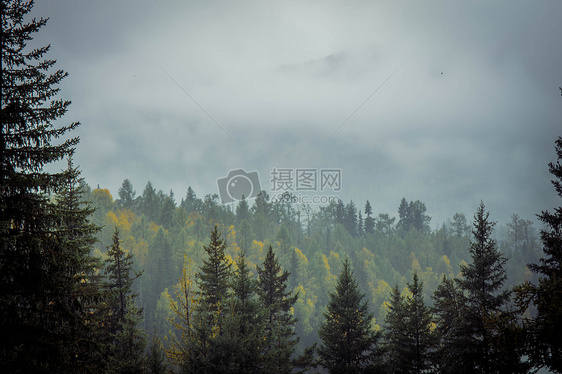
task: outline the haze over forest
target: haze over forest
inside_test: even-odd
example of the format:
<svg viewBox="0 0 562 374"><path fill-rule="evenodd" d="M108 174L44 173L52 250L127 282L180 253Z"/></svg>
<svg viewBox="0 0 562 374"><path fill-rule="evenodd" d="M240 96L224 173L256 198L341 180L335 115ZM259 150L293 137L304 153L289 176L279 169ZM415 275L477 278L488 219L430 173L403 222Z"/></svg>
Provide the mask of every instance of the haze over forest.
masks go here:
<svg viewBox="0 0 562 374"><path fill-rule="evenodd" d="M150 179L156 188L182 196L190 185L200 195L216 191L216 180L236 168L259 172L263 188L269 191L272 168L342 168L343 188L339 195L345 201L370 202L376 212L394 212L401 197L425 202L435 228L456 212L472 212L482 199L488 203L494 219L506 223L514 212L530 219L555 203L555 196L548 183L547 163L554 158L552 140L557 137L562 110L557 93L561 80L562 51L559 47L562 7L557 0L532 2L390 1L256 1L242 2L208 1L158 1L150 0L92 3L67 0L41 0L32 12L51 20L32 43L52 45L51 53L70 74L61 84L61 96L73 100L64 121L80 121L81 146L74 157L89 184L107 188L115 195L124 178L129 178L139 190ZM389 76L393 76L358 110L360 106Z"/></svg>
<svg viewBox="0 0 562 374"><path fill-rule="evenodd" d="M12 373L382 373L562 373L562 94L561 3L475 2L307 1L126 1L111 3L6 0L2 2L2 72L0 157L0 371Z"/></svg>

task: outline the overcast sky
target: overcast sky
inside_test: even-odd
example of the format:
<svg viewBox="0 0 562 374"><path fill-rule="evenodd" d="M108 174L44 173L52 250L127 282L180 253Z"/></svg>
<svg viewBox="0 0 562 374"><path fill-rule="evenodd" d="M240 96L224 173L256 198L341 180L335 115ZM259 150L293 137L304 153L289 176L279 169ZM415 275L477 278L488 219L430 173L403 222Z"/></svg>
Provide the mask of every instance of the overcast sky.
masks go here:
<svg viewBox="0 0 562 374"><path fill-rule="evenodd" d="M206 1L136 0L124 1L38 0L33 15L51 18L34 42L52 44L50 57L58 60L57 67L70 73L62 85L61 97L73 102L63 121L81 121L76 159L89 185L109 188L115 198L122 181L129 177L139 195L149 179L157 189L174 190L177 202L191 185L200 197L208 193L217 193L216 180L236 168L259 172L262 188L269 191L272 168L342 168L342 200L353 199L361 209L368 198L376 214L386 212L396 216L401 197L425 202L434 227L461 211L471 218L482 198L496 221L506 222L513 212L531 220L539 211L561 205L549 181L548 162L555 160L554 140L562 134L562 98L558 87L562 85L562 2L558 1Z"/></svg>

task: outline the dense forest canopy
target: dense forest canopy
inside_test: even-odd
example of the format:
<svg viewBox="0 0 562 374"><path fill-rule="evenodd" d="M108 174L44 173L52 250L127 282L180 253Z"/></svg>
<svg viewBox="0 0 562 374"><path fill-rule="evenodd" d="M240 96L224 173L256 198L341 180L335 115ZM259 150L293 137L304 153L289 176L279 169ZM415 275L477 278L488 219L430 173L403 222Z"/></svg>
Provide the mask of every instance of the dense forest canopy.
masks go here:
<svg viewBox="0 0 562 374"><path fill-rule="evenodd" d="M141 191L125 178L115 197L107 188L89 186L72 160L80 139L71 135L80 123L59 125L71 102L57 99L59 83L67 76L62 70L52 71L55 61L44 58L50 47L27 50L26 45L47 20L25 18L34 2L2 1L2 94L0 209L0 368L3 372L112 373L284 373L303 372L358 373L526 373L544 369L562 373L562 207L538 213L540 224L514 213L510 221L498 224L483 200L470 212L458 212L441 224L432 224L424 201L401 198L394 212L376 212L370 201L336 200L318 206L296 203L290 194L274 199L264 190L224 205L214 192L200 196L189 186L183 196L157 189L149 180ZM555 192L562 198L562 136L554 142L557 160L548 164ZM67 161L65 170L48 172L50 164Z"/></svg>

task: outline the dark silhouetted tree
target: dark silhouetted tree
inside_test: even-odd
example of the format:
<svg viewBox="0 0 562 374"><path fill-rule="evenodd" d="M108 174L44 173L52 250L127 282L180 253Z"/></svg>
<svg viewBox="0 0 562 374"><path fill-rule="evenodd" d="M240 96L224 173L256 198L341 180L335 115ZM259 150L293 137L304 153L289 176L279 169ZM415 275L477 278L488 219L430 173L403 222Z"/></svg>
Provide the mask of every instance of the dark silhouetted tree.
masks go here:
<svg viewBox="0 0 562 374"><path fill-rule="evenodd" d="M527 353L535 367L546 367L553 372L562 373L562 207L557 207L554 212L544 211L538 216L546 228L541 231L541 240L543 245L544 257L540 259L539 263L529 265L530 270L539 275L538 285L527 282L516 288L518 304L524 309L532 304L536 309L536 315L529 319L526 324L528 340L527 347ZM562 198L562 137L559 137L555 144L557 159L556 163L549 163L549 171L554 177L552 183L558 195Z"/></svg>
<svg viewBox="0 0 562 374"><path fill-rule="evenodd" d="M52 174L46 166L71 155L79 139L68 134L80 124L61 125L56 121L65 114L71 102L56 99L61 81L68 75L61 70L51 71L56 61L44 58L51 46L28 48L27 44L48 20L42 18L26 21L33 6L33 1L6 0L0 4L1 28L1 62L2 86L0 100L1 109L0 150L0 332L0 359L3 372L75 372L75 338L71 330L79 325L76 313L67 310L74 303L82 303L72 291L76 285L76 275L80 274L79 258L84 251L68 252L64 249L72 239L61 237L67 234L57 233L57 216L49 195L55 193L68 178L67 171ZM65 271L66 264L73 266Z"/></svg>
<svg viewBox="0 0 562 374"><path fill-rule="evenodd" d="M259 300L265 309L265 335L264 348L265 371L269 373L291 373L292 369L291 357L298 342L294 328L296 320L291 313L291 309L296 302L299 294L293 295L287 289L287 283L290 273L282 270L271 246L270 245L267 254L261 267L257 266L258 278L258 291Z"/></svg>
<svg viewBox="0 0 562 374"><path fill-rule="evenodd" d="M332 373L354 373L373 372L373 367L378 336L373 330L372 325L373 316L368 309L368 304L361 292L350 268L349 260L346 258L334 292L330 293L330 300L324 314L325 320L321 325L318 331L321 342L319 353L320 364Z"/></svg>

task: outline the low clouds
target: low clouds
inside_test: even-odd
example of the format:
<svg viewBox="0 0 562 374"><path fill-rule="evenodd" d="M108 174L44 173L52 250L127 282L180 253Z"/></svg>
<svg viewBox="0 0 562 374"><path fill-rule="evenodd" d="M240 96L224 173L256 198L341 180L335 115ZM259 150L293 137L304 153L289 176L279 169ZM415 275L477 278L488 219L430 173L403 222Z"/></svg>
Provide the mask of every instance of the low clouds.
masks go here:
<svg viewBox="0 0 562 374"><path fill-rule="evenodd" d="M36 42L52 44L51 55L70 76L63 82L61 96L74 101L65 120L79 120L84 124L78 131L82 141L76 156L89 184L108 187L115 194L123 179L130 178L139 194L149 179L159 190L173 188L177 196L183 196L189 184L201 195L216 192L215 181L234 167L260 171L264 188L269 188L268 174L273 167L337 167L343 169L344 200L354 199L359 207L369 198L376 212L395 213L401 197L425 202L436 226L459 210L471 216L481 198L491 207L493 219L507 220L512 212L527 218L558 203L549 182L547 162L554 160L553 141L561 134L562 102L558 88L562 83L562 51L560 47L562 6L558 1L520 2L507 1L489 2L438 1L398 3L393 1L275 1L153 1L91 2L43 0L36 4L35 14L51 18ZM345 121L392 74L396 73L352 117Z"/></svg>

